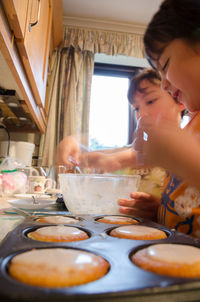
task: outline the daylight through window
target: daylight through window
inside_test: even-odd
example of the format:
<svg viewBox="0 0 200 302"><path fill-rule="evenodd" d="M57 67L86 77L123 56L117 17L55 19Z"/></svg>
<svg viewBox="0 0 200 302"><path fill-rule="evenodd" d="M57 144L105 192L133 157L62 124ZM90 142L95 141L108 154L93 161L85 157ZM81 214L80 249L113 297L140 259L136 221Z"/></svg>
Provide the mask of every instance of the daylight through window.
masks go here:
<svg viewBox="0 0 200 302"><path fill-rule="evenodd" d="M103 76L99 75L94 75L92 81L91 101L90 114L90 121L89 132L90 148L94 150L101 149L105 149L124 146L128 143L129 113L129 106L127 98L127 94L129 79L124 77Z"/></svg>

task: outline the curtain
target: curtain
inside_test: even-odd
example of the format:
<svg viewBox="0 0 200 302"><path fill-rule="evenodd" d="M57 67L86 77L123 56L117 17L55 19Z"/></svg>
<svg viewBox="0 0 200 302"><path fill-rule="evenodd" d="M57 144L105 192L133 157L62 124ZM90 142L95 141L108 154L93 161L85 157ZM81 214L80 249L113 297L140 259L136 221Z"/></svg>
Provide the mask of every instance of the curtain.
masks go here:
<svg viewBox="0 0 200 302"><path fill-rule="evenodd" d="M109 31L75 27L65 26L64 31L64 43L65 47L69 47L71 45L75 47L79 47L82 50L86 50L90 51L95 54L96 53L103 53L109 55L122 55L140 58L145 58L144 52L143 39L143 35L139 34L132 33L120 32Z"/></svg>
<svg viewBox="0 0 200 302"><path fill-rule="evenodd" d="M46 101L47 105L46 107L48 119L47 124L46 133L41 136L39 150L39 155L38 164L44 166L50 166L53 164L57 142L58 142L57 120L57 116L59 109L59 101L60 97L59 92L59 78L60 60L61 54L59 50L54 51L50 61L48 69L50 74L49 81L47 88L47 92Z"/></svg>
<svg viewBox="0 0 200 302"><path fill-rule="evenodd" d="M72 47L63 50L61 61L61 74L63 79L62 83L63 91L63 95L61 101L60 124L60 133L59 138L60 140L64 137L68 135L73 135L78 136L84 134L81 138L80 142L87 146L88 146L89 117L91 84L94 67L94 54L88 51L83 51Z"/></svg>
<svg viewBox="0 0 200 302"><path fill-rule="evenodd" d="M50 166L54 164L54 158L57 144L66 136L71 135L79 137L79 142L87 146L88 146L89 120L90 98L91 83L94 66L94 54L88 51L82 51L71 46L71 47L55 51L54 55L51 59L54 61L50 79L48 98L49 105L47 115L48 116L47 129L45 135L42 135L40 145L40 156L42 166Z"/></svg>

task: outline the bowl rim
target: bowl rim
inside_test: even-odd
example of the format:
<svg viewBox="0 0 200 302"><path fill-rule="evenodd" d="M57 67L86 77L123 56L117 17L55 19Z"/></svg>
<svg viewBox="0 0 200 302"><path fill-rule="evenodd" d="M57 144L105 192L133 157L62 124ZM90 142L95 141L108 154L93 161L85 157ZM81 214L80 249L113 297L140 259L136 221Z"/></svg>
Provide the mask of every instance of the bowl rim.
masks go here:
<svg viewBox="0 0 200 302"><path fill-rule="evenodd" d="M88 177L92 177L109 178L135 178L140 179L141 177L141 176L136 174L132 175L117 175L113 174L115 175L109 174L94 174L90 173L92 174L87 173L83 174L85 173L80 174L72 173L60 173L57 175L61 176L59 175L63 176L66 175L72 177L81 177L85 176Z"/></svg>

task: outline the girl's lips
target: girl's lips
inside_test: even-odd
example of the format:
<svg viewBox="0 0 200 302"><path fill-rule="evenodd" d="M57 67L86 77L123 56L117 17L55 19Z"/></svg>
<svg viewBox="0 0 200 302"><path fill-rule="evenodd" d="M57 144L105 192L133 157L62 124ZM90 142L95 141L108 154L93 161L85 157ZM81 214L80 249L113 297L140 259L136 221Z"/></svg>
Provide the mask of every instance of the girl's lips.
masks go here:
<svg viewBox="0 0 200 302"><path fill-rule="evenodd" d="M174 95L172 95L174 99L177 99L175 100L181 102L181 94L180 90L176 90L173 94Z"/></svg>
<svg viewBox="0 0 200 302"><path fill-rule="evenodd" d="M179 90L178 90L174 92L173 95L174 98L178 99L180 91L179 93Z"/></svg>

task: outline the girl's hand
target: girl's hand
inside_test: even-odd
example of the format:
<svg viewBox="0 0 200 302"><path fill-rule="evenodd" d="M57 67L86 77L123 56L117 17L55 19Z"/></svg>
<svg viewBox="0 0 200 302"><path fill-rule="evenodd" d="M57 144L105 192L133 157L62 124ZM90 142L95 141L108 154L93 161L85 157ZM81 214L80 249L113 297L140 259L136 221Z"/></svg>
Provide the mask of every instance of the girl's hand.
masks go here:
<svg viewBox="0 0 200 302"><path fill-rule="evenodd" d="M179 148L180 144L184 142L184 131L177 127L177 125L166 120L162 119L155 122L151 117L142 117L138 125L138 129L136 134L136 138L134 144L134 148L137 152L137 165L139 166L143 165L152 166L161 166L167 169L172 170L176 164L179 152ZM146 137L146 140L143 138Z"/></svg>
<svg viewBox="0 0 200 302"><path fill-rule="evenodd" d="M120 213L128 215L131 215L140 217L148 219L155 221L157 220L157 211L160 203L160 199L150 194L143 192L134 192L130 194L131 199L120 199L119 198L118 203L120 206Z"/></svg>
<svg viewBox="0 0 200 302"><path fill-rule="evenodd" d="M59 144L56 151L56 156L55 161L56 165L68 165L72 166L77 165L79 164L80 156L81 152L79 144L73 136L68 136L64 138Z"/></svg>

